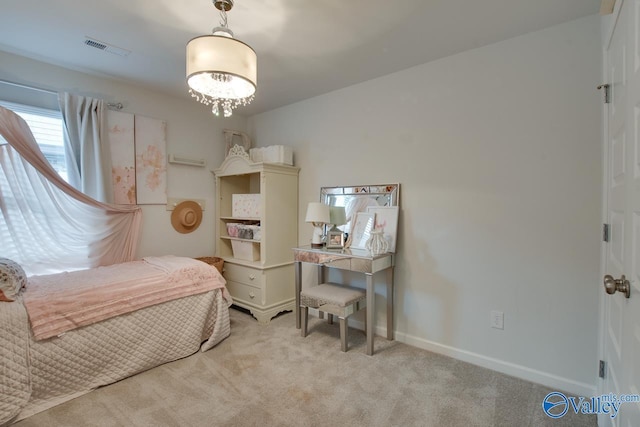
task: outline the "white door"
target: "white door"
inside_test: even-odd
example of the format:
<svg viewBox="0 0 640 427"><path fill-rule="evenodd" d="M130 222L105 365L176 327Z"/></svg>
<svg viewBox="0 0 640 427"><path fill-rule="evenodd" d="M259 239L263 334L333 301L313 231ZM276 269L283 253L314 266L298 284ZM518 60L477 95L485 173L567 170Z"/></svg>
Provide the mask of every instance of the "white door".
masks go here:
<svg viewBox="0 0 640 427"><path fill-rule="evenodd" d="M639 40L640 0L618 0L621 4L617 21L606 55L606 71L610 92L610 102L608 106L608 131L606 147L606 204L607 220L610 225L610 240L606 245L605 274L610 276L609 281L613 294L606 294L604 285L602 292L604 314L603 319L603 358L606 363L605 377L602 387L603 394L612 393L616 396L640 394L640 137L640 47ZM617 416L600 415L598 421L601 426L640 426L640 403L621 403ZM613 290L612 279L629 286L630 298L623 292ZM623 274L629 282L621 282Z"/></svg>

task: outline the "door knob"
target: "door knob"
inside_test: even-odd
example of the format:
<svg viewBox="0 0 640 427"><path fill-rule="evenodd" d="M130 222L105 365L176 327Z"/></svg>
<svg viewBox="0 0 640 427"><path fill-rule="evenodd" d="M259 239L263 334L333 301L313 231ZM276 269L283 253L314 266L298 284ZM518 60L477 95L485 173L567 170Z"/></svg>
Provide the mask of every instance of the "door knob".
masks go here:
<svg viewBox="0 0 640 427"><path fill-rule="evenodd" d="M615 279L610 275L604 275L604 285L606 293L611 295L618 291L624 293L626 298L630 298L630 282L625 277L625 275L621 275L621 279Z"/></svg>

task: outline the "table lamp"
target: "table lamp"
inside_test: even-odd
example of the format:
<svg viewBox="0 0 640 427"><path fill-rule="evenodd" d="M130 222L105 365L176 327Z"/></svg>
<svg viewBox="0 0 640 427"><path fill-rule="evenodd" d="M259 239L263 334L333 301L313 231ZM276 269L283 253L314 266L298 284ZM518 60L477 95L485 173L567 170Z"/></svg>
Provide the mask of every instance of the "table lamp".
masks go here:
<svg viewBox="0 0 640 427"><path fill-rule="evenodd" d="M330 218L329 223L327 226L327 231L339 231L336 226L340 226L346 224L346 212L345 207L341 206L330 206Z"/></svg>
<svg viewBox="0 0 640 427"><path fill-rule="evenodd" d="M309 202L307 209L305 222L310 223L314 226L314 229L311 246L317 248L323 246L323 229L324 225L330 223L330 209L328 205L318 202Z"/></svg>

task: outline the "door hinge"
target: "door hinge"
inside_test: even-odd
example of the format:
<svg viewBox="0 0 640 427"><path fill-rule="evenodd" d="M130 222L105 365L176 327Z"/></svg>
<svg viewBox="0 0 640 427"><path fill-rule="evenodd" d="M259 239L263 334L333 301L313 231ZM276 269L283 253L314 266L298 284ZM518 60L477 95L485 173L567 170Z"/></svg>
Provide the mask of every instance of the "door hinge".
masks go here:
<svg viewBox="0 0 640 427"><path fill-rule="evenodd" d="M603 89L604 89L604 95L605 93L604 102L606 104L610 103L610 85L608 84L602 84L597 87L598 90Z"/></svg>
<svg viewBox="0 0 640 427"><path fill-rule="evenodd" d="M606 363L602 360L600 360L599 363L599 372L598 374L599 378L605 378L605 371Z"/></svg>
<svg viewBox="0 0 640 427"><path fill-rule="evenodd" d="M604 242L609 242L610 240L610 224L605 224L607 223L603 224L603 232L602 237Z"/></svg>

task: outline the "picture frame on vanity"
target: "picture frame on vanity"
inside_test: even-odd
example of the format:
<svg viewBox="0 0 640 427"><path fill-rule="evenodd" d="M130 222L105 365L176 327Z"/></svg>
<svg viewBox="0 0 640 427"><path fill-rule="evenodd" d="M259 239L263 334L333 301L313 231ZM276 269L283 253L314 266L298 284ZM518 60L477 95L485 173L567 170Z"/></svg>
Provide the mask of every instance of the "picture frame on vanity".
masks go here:
<svg viewBox="0 0 640 427"><path fill-rule="evenodd" d="M373 230L375 219L375 214L370 212L358 212L353 227L349 236L349 244L348 246L354 249L366 249L366 243L370 236L371 231Z"/></svg>
<svg viewBox="0 0 640 427"><path fill-rule="evenodd" d="M327 231L326 249L342 249L345 243L344 238L344 232L337 230L339 231Z"/></svg>

